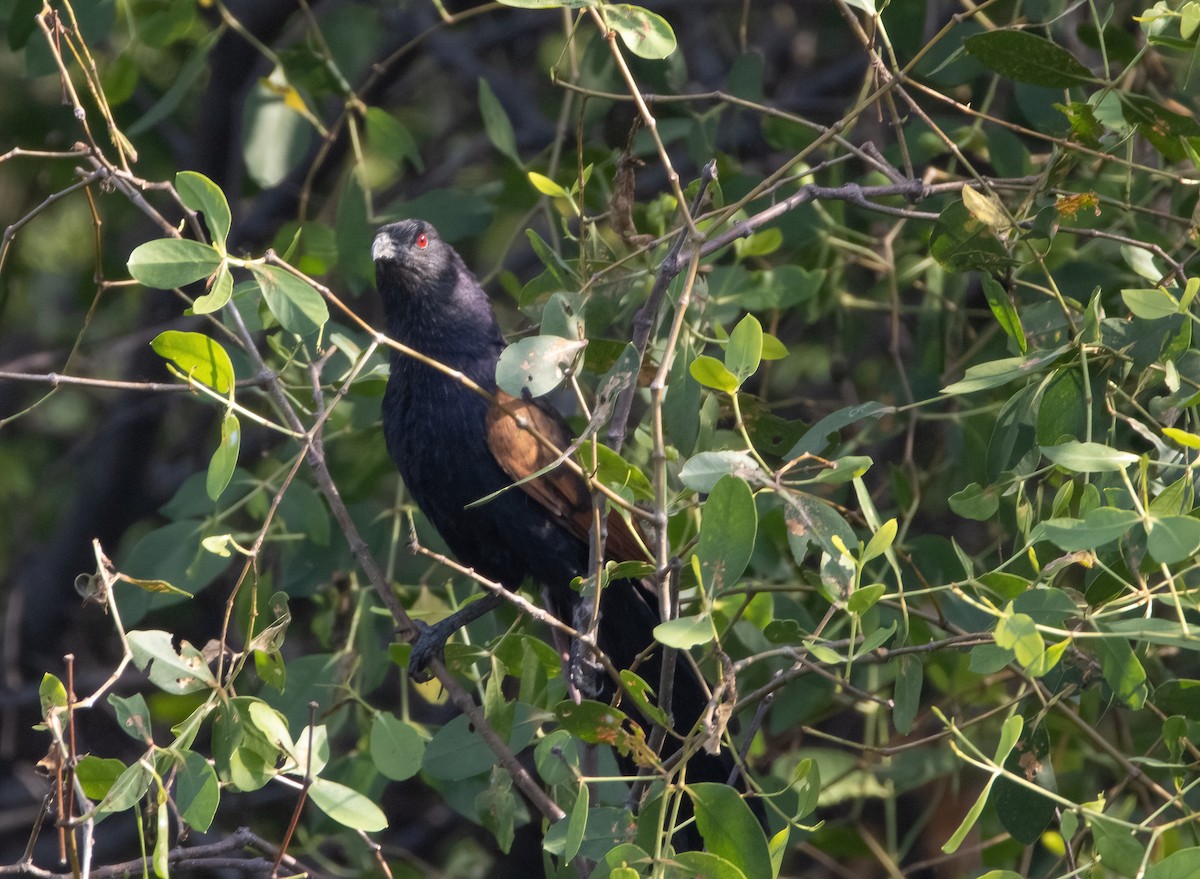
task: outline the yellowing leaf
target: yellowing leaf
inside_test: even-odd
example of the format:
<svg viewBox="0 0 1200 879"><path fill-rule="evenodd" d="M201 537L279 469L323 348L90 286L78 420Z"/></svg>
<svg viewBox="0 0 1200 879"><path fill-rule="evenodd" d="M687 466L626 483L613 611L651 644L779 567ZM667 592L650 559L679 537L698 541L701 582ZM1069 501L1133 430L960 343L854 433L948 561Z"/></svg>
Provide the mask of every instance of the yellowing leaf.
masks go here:
<svg viewBox="0 0 1200 879"><path fill-rule="evenodd" d="M1176 428L1167 427L1162 430L1164 436L1185 447L1195 449L1200 449L1200 435Z"/></svg>
<svg viewBox="0 0 1200 879"><path fill-rule="evenodd" d="M976 189L970 186L964 186L962 192L962 199L967 209L976 219L995 230L1002 231L1009 229L1012 225L1008 215L1003 206L995 196L987 192Z"/></svg>

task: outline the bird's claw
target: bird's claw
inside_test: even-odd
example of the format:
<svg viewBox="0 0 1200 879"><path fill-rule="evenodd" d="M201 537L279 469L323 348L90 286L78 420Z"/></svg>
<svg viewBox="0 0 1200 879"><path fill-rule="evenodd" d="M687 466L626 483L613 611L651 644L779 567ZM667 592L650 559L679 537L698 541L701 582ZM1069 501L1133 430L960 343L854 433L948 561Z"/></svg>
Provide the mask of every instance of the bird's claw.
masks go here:
<svg viewBox="0 0 1200 879"><path fill-rule="evenodd" d="M412 620L413 627L417 630L417 635L411 642L412 648L408 665L408 671L410 678L419 683L429 682L434 676L428 667L436 660L444 661L445 635L432 626L420 620Z"/></svg>

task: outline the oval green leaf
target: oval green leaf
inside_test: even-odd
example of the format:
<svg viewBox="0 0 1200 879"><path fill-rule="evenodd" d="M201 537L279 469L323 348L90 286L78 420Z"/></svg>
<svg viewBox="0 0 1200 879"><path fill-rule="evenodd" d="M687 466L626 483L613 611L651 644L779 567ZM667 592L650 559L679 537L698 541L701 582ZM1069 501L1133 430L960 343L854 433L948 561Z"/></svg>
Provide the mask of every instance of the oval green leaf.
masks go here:
<svg viewBox="0 0 1200 879"><path fill-rule="evenodd" d="M703 386L729 393L735 392L741 383L736 375L727 368L725 364L715 358L705 355L698 355L691 364L689 371L693 378Z"/></svg>
<svg viewBox="0 0 1200 879"><path fill-rule="evenodd" d="M578 354L586 345L586 341L543 335L522 339L509 346L501 353L496 369L496 382L501 389L519 399L527 394L537 397L550 392L560 385Z"/></svg>
<svg viewBox="0 0 1200 879"><path fill-rule="evenodd" d="M773 875L770 856L763 830L746 803L734 788L727 785L708 782L690 785L687 790L693 801L697 826L708 852L730 862L748 877L769 877Z"/></svg>
<svg viewBox="0 0 1200 879"><path fill-rule="evenodd" d="M669 647L684 650L712 641L715 636L712 620L708 613L692 617L682 617L661 623L654 627L654 636L657 641Z"/></svg>
<svg viewBox="0 0 1200 879"><path fill-rule="evenodd" d="M1042 446L1042 453L1055 464L1073 472L1085 473L1098 472L1118 472L1137 462L1138 456L1132 453L1121 451L1099 443L1072 441L1054 446Z"/></svg>
<svg viewBox="0 0 1200 879"><path fill-rule="evenodd" d="M313 780L308 792L311 800L329 817L343 826L367 832L376 832L382 830L388 826L386 815L377 805L364 795L347 786L319 777Z"/></svg>
<svg viewBox="0 0 1200 879"><path fill-rule="evenodd" d="M306 336L321 329L328 320L329 315L326 303L317 291L306 282L278 266L250 266L260 287L266 304L284 329L298 336Z"/></svg>
<svg viewBox="0 0 1200 879"><path fill-rule="evenodd" d="M722 590L732 587L745 570L754 548L757 529L757 513L753 493L744 480L726 474L717 482L704 504L696 554L699 560L702 582L709 595L716 595Z"/></svg>
<svg viewBox="0 0 1200 879"><path fill-rule="evenodd" d="M760 472L760 467L748 453L735 451L719 451L715 452L703 452L692 457L684 465L680 472L680 479L688 488L701 492L709 492L723 476L729 474L747 477Z"/></svg>
<svg viewBox="0 0 1200 879"><path fill-rule="evenodd" d="M1069 51L1042 37L1022 30L994 30L967 38L963 45L968 54L993 71L1018 82L1055 88L1066 88L1095 82L1095 78L1089 69L1076 59Z"/></svg>
<svg viewBox="0 0 1200 879"><path fill-rule="evenodd" d="M234 371L228 354L220 344L209 336L199 333L170 330L162 333L151 342L152 349L161 356L171 361L185 377L201 382L220 394L228 394L234 386Z"/></svg>
<svg viewBox="0 0 1200 879"><path fill-rule="evenodd" d="M672 29L663 17L642 7L626 4L604 5L604 12L608 25L617 32L628 49L640 57L653 60L666 58L675 51L677 43Z"/></svg>
<svg viewBox="0 0 1200 879"><path fill-rule="evenodd" d="M425 748L425 742L412 726L389 713L379 713L371 725L370 742L370 756L377 769L387 778L397 781L403 781L413 776L419 771Z"/></svg>
<svg viewBox="0 0 1200 879"><path fill-rule="evenodd" d="M1121 293L1122 299L1129 310L1136 317L1148 320L1156 320L1180 313L1180 304L1169 291L1161 287L1154 288L1124 289Z"/></svg>
<svg viewBox="0 0 1200 879"><path fill-rule="evenodd" d="M757 371L762 360L763 342L763 332L760 322L752 314L747 314L737 325L730 335L725 352L725 367L736 377L738 386Z"/></svg>
<svg viewBox="0 0 1200 879"><path fill-rule="evenodd" d="M175 182L176 188L184 205L191 209L202 213L213 242L219 252L225 251L225 242L231 226L231 213L226 197L220 188L211 180L204 175L193 171L181 171L176 176Z"/></svg>
<svg viewBox="0 0 1200 879"><path fill-rule="evenodd" d="M210 280L207 286L207 292L194 300L191 310L193 314L205 314L217 311L230 301L233 291L233 279L227 263L222 262L214 276Z"/></svg>
<svg viewBox="0 0 1200 879"><path fill-rule="evenodd" d="M1151 517L1147 531L1147 550L1154 560L1162 564L1173 564L1193 558L1200 549L1200 520L1186 516Z"/></svg>
<svg viewBox="0 0 1200 879"><path fill-rule="evenodd" d="M222 255L212 246L191 240L169 238L150 241L137 247L130 256L127 266L132 277L144 286L161 289L171 289L189 284L212 275L223 263Z"/></svg>
<svg viewBox="0 0 1200 879"><path fill-rule="evenodd" d="M239 419L233 411L229 409L223 417L220 442L210 461L206 476L206 492L209 498L214 501L218 500L233 476L238 460L241 436Z"/></svg>

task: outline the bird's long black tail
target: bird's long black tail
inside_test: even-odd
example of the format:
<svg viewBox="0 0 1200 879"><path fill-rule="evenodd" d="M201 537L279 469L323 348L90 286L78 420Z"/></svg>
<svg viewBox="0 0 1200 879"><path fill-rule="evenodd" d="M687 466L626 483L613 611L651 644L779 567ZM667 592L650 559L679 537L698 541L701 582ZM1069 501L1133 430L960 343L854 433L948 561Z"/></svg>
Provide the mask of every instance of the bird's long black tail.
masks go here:
<svg viewBox="0 0 1200 879"><path fill-rule="evenodd" d="M610 583L602 595L597 643L618 669L629 668L642 656L636 672L656 690L660 687L662 645L645 657L646 649L654 644L653 630L660 620L653 596L634 580ZM691 731L710 701L690 662L683 656L676 656L670 704L675 733L668 732L660 752L662 760L671 757L681 746L680 736ZM687 783L710 782L726 784L733 780L739 790L746 790L745 778L736 769L736 761L728 749L724 747L716 754L700 750L689 756L686 771ZM676 836L676 846L694 849L701 847L701 839L693 824ZM615 695L616 685L604 675L599 698L607 701ZM621 706L648 730L651 724L627 701ZM749 798L748 803L761 822L765 824L765 814L758 798ZM684 819L691 816L691 800L685 796L680 817Z"/></svg>

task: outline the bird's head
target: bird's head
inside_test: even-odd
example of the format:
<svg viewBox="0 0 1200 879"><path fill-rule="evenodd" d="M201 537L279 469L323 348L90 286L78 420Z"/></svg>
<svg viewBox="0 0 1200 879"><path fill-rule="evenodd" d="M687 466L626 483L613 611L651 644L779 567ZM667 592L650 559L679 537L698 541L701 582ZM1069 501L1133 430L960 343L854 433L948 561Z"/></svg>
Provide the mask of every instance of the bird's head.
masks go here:
<svg viewBox="0 0 1200 879"><path fill-rule="evenodd" d="M412 219L397 222L381 227L372 244L372 255L376 268L377 283L381 292L395 288L413 294L423 290L436 288L452 282L457 272L455 251L439 237L435 227L422 220Z"/></svg>
<svg viewBox="0 0 1200 879"><path fill-rule="evenodd" d="M377 287L383 299L390 335L426 351L445 350L448 346L469 347L477 343L489 349L503 341L486 295L453 247L440 238L435 228L425 221L413 219L389 224L379 229L372 246L372 255L376 268Z"/></svg>

